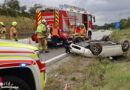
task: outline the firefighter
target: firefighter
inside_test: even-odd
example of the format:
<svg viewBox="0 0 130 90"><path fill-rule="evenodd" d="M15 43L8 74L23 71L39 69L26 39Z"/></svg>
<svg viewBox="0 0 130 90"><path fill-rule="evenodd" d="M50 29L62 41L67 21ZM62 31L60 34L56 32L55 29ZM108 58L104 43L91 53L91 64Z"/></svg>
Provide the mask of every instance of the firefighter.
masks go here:
<svg viewBox="0 0 130 90"><path fill-rule="evenodd" d="M3 22L0 22L0 38L2 39L6 39L6 30L5 26Z"/></svg>
<svg viewBox="0 0 130 90"><path fill-rule="evenodd" d="M16 28L17 24L18 23L14 21L14 23L13 21L10 29L10 34L11 40L16 41L18 41L18 33Z"/></svg>
<svg viewBox="0 0 130 90"><path fill-rule="evenodd" d="M69 29L69 35L73 35L75 33L74 26L72 23Z"/></svg>
<svg viewBox="0 0 130 90"><path fill-rule="evenodd" d="M73 41L74 36L72 35L68 35L68 36L65 41L65 46L64 44L65 48L65 52L67 53L70 53L70 45Z"/></svg>
<svg viewBox="0 0 130 90"><path fill-rule="evenodd" d="M81 35L79 34L81 27L80 29L80 24L78 23L75 28L75 35L77 36Z"/></svg>
<svg viewBox="0 0 130 90"><path fill-rule="evenodd" d="M81 28L80 32L81 38L82 36L84 40L86 36L86 29L84 25L85 24L81 24Z"/></svg>
<svg viewBox="0 0 130 90"><path fill-rule="evenodd" d="M38 22L38 25L36 33L37 33L38 37L38 44L40 52L42 52L44 48L45 52L46 53L50 52L48 51L47 42L47 38L46 40L47 36L47 32L45 24L46 24L46 20L41 20L43 21Z"/></svg>
<svg viewBox="0 0 130 90"><path fill-rule="evenodd" d="M51 29L50 33L51 32L52 45L53 48L56 48L57 47L57 43L59 35L59 30L57 26L58 25L54 25Z"/></svg>
<svg viewBox="0 0 130 90"><path fill-rule="evenodd" d="M46 53L50 52L48 50L48 38L50 31L50 26L46 24L48 23L45 21L46 32L45 35L44 43L44 47L45 53Z"/></svg>

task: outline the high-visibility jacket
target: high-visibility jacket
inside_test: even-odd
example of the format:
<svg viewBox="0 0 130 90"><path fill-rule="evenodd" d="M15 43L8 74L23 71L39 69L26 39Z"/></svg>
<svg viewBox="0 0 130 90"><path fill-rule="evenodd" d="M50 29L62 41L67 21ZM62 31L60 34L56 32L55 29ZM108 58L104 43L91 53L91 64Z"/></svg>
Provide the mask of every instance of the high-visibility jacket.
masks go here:
<svg viewBox="0 0 130 90"><path fill-rule="evenodd" d="M80 31L80 29L76 27L73 29L75 29L75 33L79 33Z"/></svg>
<svg viewBox="0 0 130 90"><path fill-rule="evenodd" d="M3 34L6 32L6 28L4 27L3 26L0 30L0 33Z"/></svg>
<svg viewBox="0 0 130 90"><path fill-rule="evenodd" d="M46 30L46 28L44 24L39 24L37 28L37 31L35 32L40 32L41 33Z"/></svg>
<svg viewBox="0 0 130 90"><path fill-rule="evenodd" d="M3 26L0 30L0 35L2 39L5 39L6 37L6 33L5 35L6 31L6 28L4 27Z"/></svg>
<svg viewBox="0 0 130 90"><path fill-rule="evenodd" d="M14 27L12 26L10 30L10 36L13 37L14 37L14 35L15 33L17 37L18 31L17 33L16 27Z"/></svg>
<svg viewBox="0 0 130 90"><path fill-rule="evenodd" d="M74 28L69 28L69 34L74 34L75 31Z"/></svg>
<svg viewBox="0 0 130 90"><path fill-rule="evenodd" d="M38 37L39 38L44 38L45 36L43 32L46 31L46 26L43 24L39 24L37 28L37 32L36 30Z"/></svg>
<svg viewBox="0 0 130 90"><path fill-rule="evenodd" d="M85 27L81 29L80 32L81 35L85 35L86 30Z"/></svg>
<svg viewBox="0 0 130 90"><path fill-rule="evenodd" d="M58 36L58 29L56 28L52 28L52 36Z"/></svg>

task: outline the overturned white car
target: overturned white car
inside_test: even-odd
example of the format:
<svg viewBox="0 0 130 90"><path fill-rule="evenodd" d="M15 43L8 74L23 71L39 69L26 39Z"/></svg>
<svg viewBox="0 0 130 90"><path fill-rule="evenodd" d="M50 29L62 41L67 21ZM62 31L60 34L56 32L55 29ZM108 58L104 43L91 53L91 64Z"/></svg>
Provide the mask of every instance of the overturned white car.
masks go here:
<svg viewBox="0 0 130 90"><path fill-rule="evenodd" d="M84 56L90 57L99 56L106 57L115 56L119 56L128 51L129 49L129 44L128 40L122 40L119 42L115 42L111 41L107 38L103 40L97 40L85 41L73 44L73 42L70 46L70 50L72 53L76 53Z"/></svg>

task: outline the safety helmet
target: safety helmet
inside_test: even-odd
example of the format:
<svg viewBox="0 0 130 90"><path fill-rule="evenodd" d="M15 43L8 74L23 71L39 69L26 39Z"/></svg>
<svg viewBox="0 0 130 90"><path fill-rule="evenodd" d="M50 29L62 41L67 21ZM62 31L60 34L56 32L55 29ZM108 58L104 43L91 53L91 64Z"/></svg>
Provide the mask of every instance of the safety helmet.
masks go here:
<svg viewBox="0 0 130 90"><path fill-rule="evenodd" d="M81 26L84 26L84 24L81 24Z"/></svg>
<svg viewBox="0 0 130 90"><path fill-rule="evenodd" d="M70 24L70 26L75 26L72 24Z"/></svg>
<svg viewBox="0 0 130 90"><path fill-rule="evenodd" d="M3 22L0 22L0 25L5 26Z"/></svg>
<svg viewBox="0 0 130 90"><path fill-rule="evenodd" d="M44 18L41 22L43 24L47 22Z"/></svg>
<svg viewBox="0 0 130 90"><path fill-rule="evenodd" d="M12 26L16 26L17 24L17 22L15 20L13 23L12 21Z"/></svg>
<svg viewBox="0 0 130 90"><path fill-rule="evenodd" d="M39 26L41 23L41 21L39 21L38 24Z"/></svg>

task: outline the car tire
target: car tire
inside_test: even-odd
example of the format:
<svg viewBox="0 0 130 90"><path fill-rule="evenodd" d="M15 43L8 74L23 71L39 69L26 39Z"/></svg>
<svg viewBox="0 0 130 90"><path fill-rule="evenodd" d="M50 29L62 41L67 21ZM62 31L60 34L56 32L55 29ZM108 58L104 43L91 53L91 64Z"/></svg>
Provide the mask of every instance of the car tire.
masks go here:
<svg viewBox="0 0 130 90"><path fill-rule="evenodd" d="M90 31L88 31L88 38L86 39L91 40L92 34L92 32Z"/></svg>
<svg viewBox="0 0 130 90"><path fill-rule="evenodd" d="M102 48L101 44L97 43L91 43L90 46L90 50L92 53L92 54L97 56L98 55L102 52Z"/></svg>
<svg viewBox="0 0 130 90"><path fill-rule="evenodd" d="M129 41L127 40L121 40L120 43L122 47L122 51L125 52L127 52L129 49Z"/></svg>
<svg viewBox="0 0 130 90"><path fill-rule="evenodd" d="M3 88L3 89L0 89L0 90L10 90L10 89L12 90L11 88L12 86L18 87L18 90L31 90L31 88L29 87L29 85L23 80L22 79L16 76L4 76L2 78L3 87L5 86L7 86L8 88ZM9 83L10 83L10 84ZM7 84L7 85L6 85ZM11 86L11 87L10 86ZM10 87L10 88L9 87Z"/></svg>
<svg viewBox="0 0 130 90"><path fill-rule="evenodd" d="M110 40L109 36L106 36L106 35L102 37L101 41L110 41Z"/></svg>
<svg viewBox="0 0 130 90"><path fill-rule="evenodd" d="M80 37L75 37L73 40L74 45L76 43L78 43L84 40Z"/></svg>

